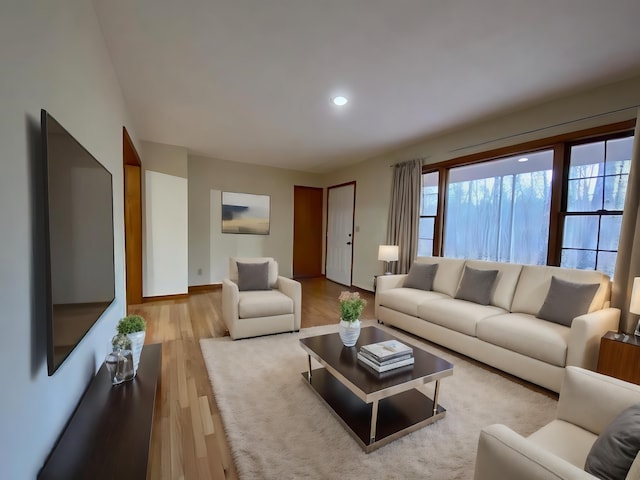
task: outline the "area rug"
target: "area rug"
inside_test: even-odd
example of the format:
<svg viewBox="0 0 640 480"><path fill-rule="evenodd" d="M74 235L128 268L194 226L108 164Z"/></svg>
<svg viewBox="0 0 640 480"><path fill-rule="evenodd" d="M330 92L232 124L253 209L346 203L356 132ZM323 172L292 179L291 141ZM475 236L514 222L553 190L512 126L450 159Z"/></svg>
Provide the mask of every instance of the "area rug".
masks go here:
<svg viewBox="0 0 640 480"><path fill-rule="evenodd" d="M454 375L441 380L440 402L448 411L444 418L395 441L369 454L365 453L304 382L301 373L307 368L307 355L298 344L300 338L338 331L336 325L304 329L299 332L234 341L228 337L201 340L201 349L241 480L259 479L472 479L479 433L482 427L495 423L506 424L520 434L528 435L550 421L554 416L557 402L499 375L384 326L379 326L409 344L416 344L454 364ZM426 385L424 390L432 395L434 386Z"/></svg>

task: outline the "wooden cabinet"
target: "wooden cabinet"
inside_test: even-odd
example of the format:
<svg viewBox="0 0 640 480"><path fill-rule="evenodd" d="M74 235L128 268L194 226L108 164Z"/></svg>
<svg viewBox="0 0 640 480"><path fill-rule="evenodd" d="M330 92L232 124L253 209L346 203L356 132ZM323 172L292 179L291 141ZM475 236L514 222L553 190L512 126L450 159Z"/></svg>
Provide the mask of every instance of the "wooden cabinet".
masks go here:
<svg viewBox="0 0 640 480"><path fill-rule="evenodd" d="M150 344L143 348L136 377L131 381L112 387L106 367L102 366L92 381L38 477L39 480L52 479L93 479L146 479L150 441L157 385L161 369L161 344Z"/></svg>
<svg viewBox="0 0 640 480"><path fill-rule="evenodd" d="M609 332L603 336L601 340L597 371L600 373L611 376L640 385L640 338L633 335L625 335L614 332Z"/></svg>

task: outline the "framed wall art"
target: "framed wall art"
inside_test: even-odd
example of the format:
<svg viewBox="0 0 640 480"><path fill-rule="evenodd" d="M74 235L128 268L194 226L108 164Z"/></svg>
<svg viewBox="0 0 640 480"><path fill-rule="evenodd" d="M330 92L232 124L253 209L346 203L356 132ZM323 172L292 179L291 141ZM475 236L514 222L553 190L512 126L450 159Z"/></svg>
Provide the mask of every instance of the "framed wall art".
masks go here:
<svg viewBox="0 0 640 480"><path fill-rule="evenodd" d="M243 193L229 192L222 192L222 233L241 234L268 235L270 232L270 196Z"/></svg>

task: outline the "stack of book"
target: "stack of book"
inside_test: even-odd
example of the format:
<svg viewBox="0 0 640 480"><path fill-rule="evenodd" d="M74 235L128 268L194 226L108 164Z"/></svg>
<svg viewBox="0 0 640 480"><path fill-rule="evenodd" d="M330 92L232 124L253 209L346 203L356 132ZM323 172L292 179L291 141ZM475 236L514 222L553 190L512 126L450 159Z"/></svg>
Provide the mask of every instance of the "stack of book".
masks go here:
<svg viewBox="0 0 640 480"><path fill-rule="evenodd" d="M412 348L396 340L389 340L368 345L362 346L357 355L359 361L381 373L397 368L403 367L414 363L414 357Z"/></svg>

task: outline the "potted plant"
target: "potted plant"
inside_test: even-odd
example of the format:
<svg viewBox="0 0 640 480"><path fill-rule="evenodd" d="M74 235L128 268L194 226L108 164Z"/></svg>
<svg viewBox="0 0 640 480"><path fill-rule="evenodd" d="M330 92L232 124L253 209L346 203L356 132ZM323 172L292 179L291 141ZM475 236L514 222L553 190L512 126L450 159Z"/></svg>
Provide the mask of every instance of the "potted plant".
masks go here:
<svg viewBox="0 0 640 480"><path fill-rule="evenodd" d="M367 302L365 299L361 298L358 292L354 292L342 291L339 297L340 311L341 319L339 333L343 344L348 347L354 346L358 339L360 334L360 317Z"/></svg>
<svg viewBox="0 0 640 480"><path fill-rule="evenodd" d="M140 356L144 343L146 333L146 321L139 315L129 315L121 318L117 325L117 330L118 334L122 334L127 336L131 342L131 348L133 356L134 366L134 374L137 372Z"/></svg>

